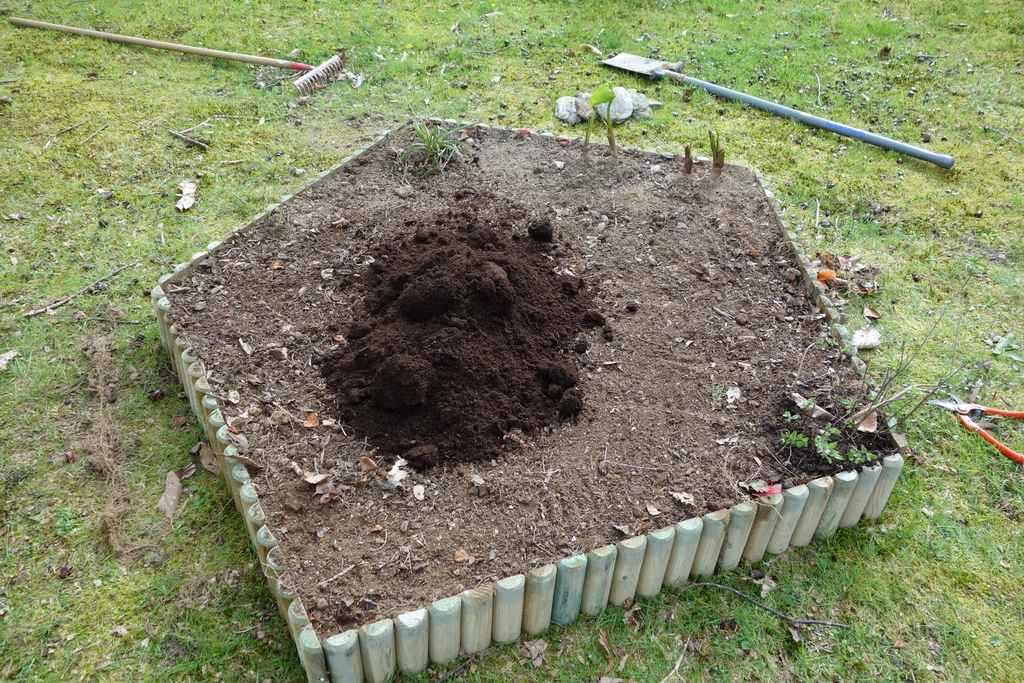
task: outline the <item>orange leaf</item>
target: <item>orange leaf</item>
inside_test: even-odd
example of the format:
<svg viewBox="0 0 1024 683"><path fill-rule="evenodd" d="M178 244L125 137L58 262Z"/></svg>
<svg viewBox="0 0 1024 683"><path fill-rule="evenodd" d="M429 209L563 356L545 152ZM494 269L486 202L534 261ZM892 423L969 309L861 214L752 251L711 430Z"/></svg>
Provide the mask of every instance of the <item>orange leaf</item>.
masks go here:
<svg viewBox="0 0 1024 683"><path fill-rule="evenodd" d="M303 424L304 427L309 428L314 428L319 426L320 422L318 413L314 412L308 412L305 417Z"/></svg>
<svg viewBox="0 0 1024 683"><path fill-rule="evenodd" d="M829 269L820 269L817 273L817 280L823 283L828 283L836 278L836 271Z"/></svg>

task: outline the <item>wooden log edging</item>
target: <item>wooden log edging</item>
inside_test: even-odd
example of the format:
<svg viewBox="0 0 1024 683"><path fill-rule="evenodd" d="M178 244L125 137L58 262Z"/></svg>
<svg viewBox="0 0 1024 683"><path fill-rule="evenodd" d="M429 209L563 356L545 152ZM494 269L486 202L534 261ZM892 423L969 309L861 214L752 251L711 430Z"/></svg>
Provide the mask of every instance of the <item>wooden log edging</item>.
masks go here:
<svg viewBox="0 0 1024 683"><path fill-rule="evenodd" d="M308 681L312 683L383 683L400 673L419 674L431 664L443 665L490 647L541 634L553 624L564 625L602 612L609 604L622 605L685 585L689 579L734 569L742 563L755 564L764 557L832 537L838 530L855 526L862 520L877 520L884 510L903 467L903 457L897 453L859 471L851 470L787 489L781 494L736 505L571 557L437 601L428 606L320 639L288 578L286 563L260 503L257 488L244 465L237 460L240 439L233 437L221 411L220 400L211 390L204 363L175 326L166 289L219 246L216 241L162 278L150 292L161 343L216 457L217 463L258 557L269 587L288 628ZM759 181L800 266L805 286L856 371L863 376L866 369L852 345L840 311L832 306L793 233L785 228L778 203L758 173ZM389 133L319 175L313 185L388 139ZM292 198L288 195L253 218L258 221Z"/></svg>

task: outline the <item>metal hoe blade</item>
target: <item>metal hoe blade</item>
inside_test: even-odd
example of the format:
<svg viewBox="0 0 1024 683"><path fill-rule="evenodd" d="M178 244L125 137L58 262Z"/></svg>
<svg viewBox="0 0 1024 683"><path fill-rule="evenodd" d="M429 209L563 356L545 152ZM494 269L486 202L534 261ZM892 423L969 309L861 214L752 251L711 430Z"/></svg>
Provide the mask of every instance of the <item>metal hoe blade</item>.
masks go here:
<svg viewBox="0 0 1024 683"><path fill-rule="evenodd" d="M661 71L668 70L677 70L681 65L664 61L651 59L627 53L621 53L602 62L606 66L642 75L651 78L657 78L661 76Z"/></svg>

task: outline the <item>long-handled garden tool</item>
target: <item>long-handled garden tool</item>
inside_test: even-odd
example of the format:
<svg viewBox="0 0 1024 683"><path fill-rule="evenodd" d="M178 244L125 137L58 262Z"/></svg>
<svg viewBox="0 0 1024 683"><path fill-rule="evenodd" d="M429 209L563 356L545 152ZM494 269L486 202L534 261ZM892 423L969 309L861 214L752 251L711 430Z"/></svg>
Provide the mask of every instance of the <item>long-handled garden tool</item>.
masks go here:
<svg viewBox="0 0 1024 683"><path fill-rule="evenodd" d="M336 55L316 67L299 62L186 45L131 36L17 17L9 17L9 21L16 26L45 29L104 39L115 42L137 45L253 64L270 66L305 72L292 83L301 94L307 95L330 82L344 67L342 56Z"/></svg>
<svg viewBox="0 0 1024 683"><path fill-rule="evenodd" d="M601 63L608 66L655 79L666 78L701 88L714 95L727 99L738 101L753 107L815 127L826 130L927 161L947 169L953 166L954 160L951 156L937 153L873 133L806 113L792 108L689 76L680 72L681 65L642 57L626 53L621 53Z"/></svg>
<svg viewBox="0 0 1024 683"><path fill-rule="evenodd" d="M950 400L941 399L929 401L929 403L953 412L961 426L966 430L976 434L988 443L995 447L1000 454L1020 464L1024 464L1024 454L1015 451L1001 442L993 436L976 421L982 417L988 415L1013 419L1024 420L1024 411L1014 411L982 406L977 404L963 402L954 395L950 394Z"/></svg>

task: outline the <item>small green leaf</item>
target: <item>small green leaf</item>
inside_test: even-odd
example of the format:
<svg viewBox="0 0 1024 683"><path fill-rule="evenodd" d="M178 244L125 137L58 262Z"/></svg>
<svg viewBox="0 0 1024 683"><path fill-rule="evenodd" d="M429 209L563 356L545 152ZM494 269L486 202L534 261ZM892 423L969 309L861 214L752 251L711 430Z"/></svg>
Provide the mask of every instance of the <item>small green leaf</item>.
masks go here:
<svg viewBox="0 0 1024 683"><path fill-rule="evenodd" d="M604 84L594 90L590 97L590 102L592 106L609 103L613 101L614 97L614 93L610 85Z"/></svg>

